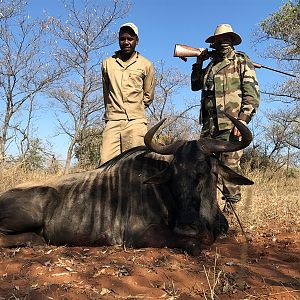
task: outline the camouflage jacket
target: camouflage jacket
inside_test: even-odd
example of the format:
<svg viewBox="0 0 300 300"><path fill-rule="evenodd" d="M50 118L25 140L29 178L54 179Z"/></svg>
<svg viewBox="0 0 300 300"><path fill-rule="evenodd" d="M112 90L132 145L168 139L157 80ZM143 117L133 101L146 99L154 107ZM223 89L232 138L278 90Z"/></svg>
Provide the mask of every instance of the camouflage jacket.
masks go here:
<svg viewBox="0 0 300 300"><path fill-rule="evenodd" d="M249 58L245 53L236 51L234 50L223 60L217 63L212 60L203 70L200 64L194 64L191 79L192 90L202 90L200 120L201 124L203 121L203 115L205 107L207 84L208 78L212 78L214 88L212 93L213 93L215 102L214 106L213 115L217 115L219 130L222 130L232 128L232 124L228 118L222 113L225 111L238 118L248 123L256 112L260 99L260 95L259 88L253 64Z"/></svg>

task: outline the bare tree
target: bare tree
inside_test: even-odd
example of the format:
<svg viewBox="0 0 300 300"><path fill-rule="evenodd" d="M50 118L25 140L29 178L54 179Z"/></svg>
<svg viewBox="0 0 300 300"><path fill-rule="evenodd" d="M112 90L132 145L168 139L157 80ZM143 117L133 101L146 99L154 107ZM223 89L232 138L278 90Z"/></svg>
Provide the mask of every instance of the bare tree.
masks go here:
<svg viewBox="0 0 300 300"><path fill-rule="evenodd" d="M10 1L5 4L1 1L1 9L5 13L0 20L0 94L1 98L0 107L1 112L0 123L0 162L4 161L7 149L16 132L29 134L29 128L30 122L28 123L32 116L32 102L38 93L45 91L55 80L59 79L62 74L62 69L56 64L54 59L49 65L49 58L46 51L47 46L44 34L44 29L39 21L28 16L25 11L26 5L26 1ZM26 112L24 109L28 102L30 108L28 116L28 121L26 121ZM21 114L25 124L25 126L19 118ZM23 129L23 125L28 128Z"/></svg>
<svg viewBox="0 0 300 300"><path fill-rule="evenodd" d="M11 17L15 16L20 13L20 8L21 10L23 6L27 4L26 3L24 0L9 0L7 1L1 1L0 4L0 20L5 19L11 18Z"/></svg>
<svg viewBox="0 0 300 300"><path fill-rule="evenodd" d="M67 12L68 18L65 22L60 18L48 17L48 27L51 33L58 39L57 56L68 65L70 72L68 78L64 81L56 88L52 90L49 94L55 100L64 114L64 118L57 117L61 131L68 136L70 141L67 152L67 156L65 166L65 172L68 174L76 143L83 142L83 137L81 133L86 131L90 127L94 125L101 116L104 106L102 95L101 70L101 50L116 41L116 34L110 30L115 22L126 15L129 9L129 2L121 0L112 0L110 5L104 6L97 1L87 0L82 1L68 0L63 1Z"/></svg>
<svg viewBox="0 0 300 300"><path fill-rule="evenodd" d="M24 159L29 151L31 146L30 139L31 141L31 124L33 120L33 113L34 107L33 109L34 103L34 99L32 96L29 100L27 117L24 121L23 124L24 124L21 128L18 124L15 128L15 133L16 131L15 137L16 143L19 149L20 156L19 160L24 160ZM16 140L20 139L20 141Z"/></svg>
<svg viewBox="0 0 300 300"><path fill-rule="evenodd" d="M300 103L300 85L299 76L293 78L289 77L281 84L278 83L269 90L262 91L262 94L267 95L270 102L277 102L276 108L269 112L267 116L269 122L265 137L269 138L269 150L268 155L273 157L277 156L281 160L283 165L288 159L290 162L290 156L297 157L296 153L300 148L300 125L299 121ZM264 55L277 61L281 69L286 70L296 75L300 74L300 26L299 1L291 0L285 3L276 11L260 23L255 40L264 51ZM264 47L266 41L268 46Z"/></svg>
<svg viewBox="0 0 300 300"><path fill-rule="evenodd" d="M199 137L199 126L198 122L199 108L199 94L197 100L183 99L178 100L182 103L176 103L176 97L181 89L188 87L190 80L189 75L182 74L180 71L175 68L168 68L162 60L155 67L155 79L156 83L155 94L155 99L149 108L148 117L150 125L152 125L162 119L167 118L167 122L162 127L162 135L158 134L157 136L163 143L170 143L176 139L190 139L195 136Z"/></svg>

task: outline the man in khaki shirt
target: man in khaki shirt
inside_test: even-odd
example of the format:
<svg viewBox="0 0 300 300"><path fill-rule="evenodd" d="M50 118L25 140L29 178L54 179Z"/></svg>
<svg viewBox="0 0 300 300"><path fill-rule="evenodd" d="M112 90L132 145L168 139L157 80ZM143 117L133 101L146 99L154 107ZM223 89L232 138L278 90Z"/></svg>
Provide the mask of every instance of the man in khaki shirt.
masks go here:
<svg viewBox="0 0 300 300"><path fill-rule="evenodd" d="M111 159L124 151L137 146L144 145L144 136L147 131L147 122L145 110L153 101L154 93L154 68L151 62L139 54L135 49L138 42L138 28L132 23L125 23L120 27L119 36L119 42L120 50L115 52L115 54L102 62L102 71L103 91L105 107L105 119L106 125L103 134L101 153L101 164Z"/></svg>

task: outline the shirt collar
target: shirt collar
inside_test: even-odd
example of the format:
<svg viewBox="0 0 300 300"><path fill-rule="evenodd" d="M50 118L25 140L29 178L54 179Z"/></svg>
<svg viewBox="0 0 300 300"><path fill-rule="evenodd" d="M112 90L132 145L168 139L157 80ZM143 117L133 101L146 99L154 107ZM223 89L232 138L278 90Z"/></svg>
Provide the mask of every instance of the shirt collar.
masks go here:
<svg viewBox="0 0 300 300"><path fill-rule="evenodd" d="M139 56L139 52L137 51L136 50L134 54L127 62L126 60L126 65L130 65L135 62L138 58ZM119 50L117 51L115 51L115 55L114 56L116 60L119 64L123 65L124 63L121 58L120 52L122 51Z"/></svg>

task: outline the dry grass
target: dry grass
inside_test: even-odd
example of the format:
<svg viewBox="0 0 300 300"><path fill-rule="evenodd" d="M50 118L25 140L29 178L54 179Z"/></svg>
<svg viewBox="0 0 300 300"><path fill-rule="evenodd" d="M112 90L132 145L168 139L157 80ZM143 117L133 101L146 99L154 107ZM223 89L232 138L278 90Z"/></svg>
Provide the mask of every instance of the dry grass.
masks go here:
<svg viewBox="0 0 300 300"><path fill-rule="evenodd" d="M204 272L205 274L209 289L209 292L205 292L204 290L204 297L206 300L209 299L211 300L218 299L216 293L216 289L217 287L220 283L220 277L222 273L222 271L218 266L217 261L220 256L216 248L216 251L214 263L212 270L210 269L207 270L204 264L203 266Z"/></svg>
<svg viewBox="0 0 300 300"><path fill-rule="evenodd" d="M273 223L291 228L299 229L300 222L299 218L300 202L300 174L295 173L295 175L288 178L283 173L273 174L271 179L267 174L256 171L254 172L248 172L247 177L252 179L255 183L253 186L244 186L242 189L242 201L236 205L236 211L243 225L246 230L252 229L256 227L267 227Z"/></svg>
<svg viewBox="0 0 300 300"><path fill-rule="evenodd" d="M2 166L0 172L0 193L1 193L19 184L32 181L37 182L39 182L50 178L53 177L61 175L62 174L51 174L46 171L31 171L25 170L18 165L13 165L9 166Z"/></svg>

